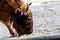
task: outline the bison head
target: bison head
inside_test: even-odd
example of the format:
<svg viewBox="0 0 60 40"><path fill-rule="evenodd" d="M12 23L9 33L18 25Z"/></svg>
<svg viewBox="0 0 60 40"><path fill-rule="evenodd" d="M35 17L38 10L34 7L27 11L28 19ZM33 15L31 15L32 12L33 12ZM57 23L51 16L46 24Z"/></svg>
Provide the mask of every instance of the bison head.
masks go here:
<svg viewBox="0 0 60 40"><path fill-rule="evenodd" d="M10 16L8 17L12 17L11 18L13 22L13 26L18 34L19 36L25 34L31 34L33 31L33 24L32 13L30 9L29 11L29 5L30 7L31 3L26 5L24 3L22 0L1 0L0 1L0 5L2 5L2 3L5 5L6 10L7 9L9 10L7 10ZM1 1L3 2L1 3Z"/></svg>
<svg viewBox="0 0 60 40"><path fill-rule="evenodd" d="M5 1L8 5L11 9L12 7L11 12L13 15L14 13L14 17L12 14L13 20L13 26L18 34L19 36L25 34L31 34L33 31L33 26L32 13L30 9L29 11L29 7L32 3L25 5L23 1L21 0L5 0ZM12 12L12 10L13 10L13 11Z"/></svg>
<svg viewBox="0 0 60 40"><path fill-rule="evenodd" d="M27 7L26 10L22 11L21 9L17 8L15 12L17 14L17 18L15 19L14 26L17 31L17 34L18 32L19 36L25 34L31 34L33 31L33 26L32 13L30 9L29 11L29 5L32 3L28 4L27 3Z"/></svg>

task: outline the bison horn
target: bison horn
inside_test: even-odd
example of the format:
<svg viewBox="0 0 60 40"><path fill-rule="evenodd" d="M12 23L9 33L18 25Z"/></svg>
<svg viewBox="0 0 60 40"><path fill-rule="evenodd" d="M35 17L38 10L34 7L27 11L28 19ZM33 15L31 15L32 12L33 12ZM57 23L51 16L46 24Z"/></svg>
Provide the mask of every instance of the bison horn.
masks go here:
<svg viewBox="0 0 60 40"><path fill-rule="evenodd" d="M28 4L30 5L29 6L33 3L32 2Z"/></svg>
<svg viewBox="0 0 60 40"><path fill-rule="evenodd" d="M27 8L25 12L27 12L29 8L29 7L32 3L33 2L29 3L30 4L26 3L27 5Z"/></svg>

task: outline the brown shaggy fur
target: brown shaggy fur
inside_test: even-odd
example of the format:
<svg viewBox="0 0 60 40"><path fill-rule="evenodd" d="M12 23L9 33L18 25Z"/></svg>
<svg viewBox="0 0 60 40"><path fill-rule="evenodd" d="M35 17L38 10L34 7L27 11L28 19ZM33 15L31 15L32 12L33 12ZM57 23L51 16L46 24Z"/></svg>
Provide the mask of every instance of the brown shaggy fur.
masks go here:
<svg viewBox="0 0 60 40"><path fill-rule="evenodd" d="M3 1L5 0L0 0L0 21L2 21L7 27L11 35L15 37L15 35L16 37L18 32L18 36L20 36L24 34L28 34L33 33L29 31L32 30L33 30L33 23L32 14L31 10L29 10L26 12L24 12L28 14L23 14L20 18L17 16L20 16L16 14L15 11L18 7L20 8L23 13L24 9L25 11L27 7L26 6L22 0L7 0ZM17 33L16 34L12 28L11 29L11 24L13 21L13 26L15 29Z"/></svg>

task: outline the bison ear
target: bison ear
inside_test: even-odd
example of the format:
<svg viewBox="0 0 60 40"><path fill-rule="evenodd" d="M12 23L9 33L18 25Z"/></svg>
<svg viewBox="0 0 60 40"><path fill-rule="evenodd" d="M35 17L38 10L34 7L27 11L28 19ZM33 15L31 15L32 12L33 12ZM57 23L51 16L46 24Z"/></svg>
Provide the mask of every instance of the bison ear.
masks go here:
<svg viewBox="0 0 60 40"><path fill-rule="evenodd" d="M18 16L21 12L21 9L19 8L18 7L15 11L15 12Z"/></svg>
<svg viewBox="0 0 60 40"><path fill-rule="evenodd" d="M26 3L27 5L27 7L25 11L26 13L28 11L29 7L32 3L33 2L29 3L30 4Z"/></svg>
<svg viewBox="0 0 60 40"><path fill-rule="evenodd" d="M30 5L29 6L33 3L32 2L28 4Z"/></svg>

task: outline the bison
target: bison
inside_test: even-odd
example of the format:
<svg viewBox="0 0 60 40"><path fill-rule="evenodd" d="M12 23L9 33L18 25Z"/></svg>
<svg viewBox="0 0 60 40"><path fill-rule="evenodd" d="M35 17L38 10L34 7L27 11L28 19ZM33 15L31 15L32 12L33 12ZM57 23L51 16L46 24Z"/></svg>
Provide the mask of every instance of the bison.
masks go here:
<svg viewBox="0 0 60 40"><path fill-rule="evenodd" d="M16 37L16 36L20 36L25 34L31 34L33 32L33 18L32 18L32 13L31 10L29 9L29 7L32 3L29 4L26 4L22 0L0 0L0 21L2 21L6 26L8 28L9 31L12 36L11 37ZM13 30L14 27L15 31ZM12 28L11 25L12 25ZM12 23L14 23L12 24ZM16 32L15 32L16 31Z"/></svg>

